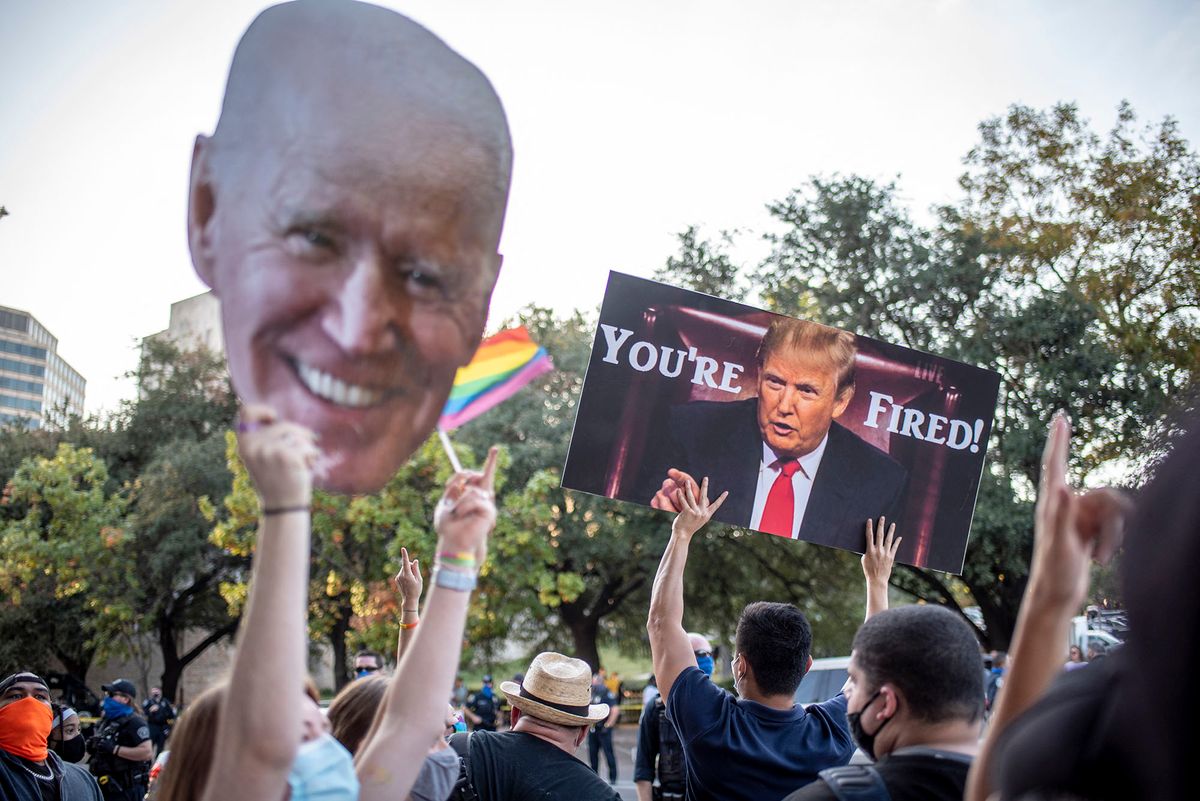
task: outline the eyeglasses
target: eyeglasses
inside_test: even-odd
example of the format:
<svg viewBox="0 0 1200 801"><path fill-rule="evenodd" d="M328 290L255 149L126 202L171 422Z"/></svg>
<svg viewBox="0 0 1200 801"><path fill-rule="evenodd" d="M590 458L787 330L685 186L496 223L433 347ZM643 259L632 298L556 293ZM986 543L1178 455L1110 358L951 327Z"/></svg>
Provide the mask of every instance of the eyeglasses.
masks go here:
<svg viewBox="0 0 1200 801"><path fill-rule="evenodd" d="M367 666L358 666L356 669L358 673L372 673L377 672L381 670L381 668L372 666Z"/></svg>
<svg viewBox="0 0 1200 801"><path fill-rule="evenodd" d="M696 658L708 657L712 657L712 652L707 650L695 650L693 653Z"/></svg>

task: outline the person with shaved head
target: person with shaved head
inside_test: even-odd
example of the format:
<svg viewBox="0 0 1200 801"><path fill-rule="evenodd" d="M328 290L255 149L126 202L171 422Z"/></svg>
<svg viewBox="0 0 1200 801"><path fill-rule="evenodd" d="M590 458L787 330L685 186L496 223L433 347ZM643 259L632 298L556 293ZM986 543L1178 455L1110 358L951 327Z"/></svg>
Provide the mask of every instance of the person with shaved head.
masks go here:
<svg viewBox="0 0 1200 801"><path fill-rule="evenodd" d="M193 152L188 215L189 244L195 269L221 302L224 335L232 384L243 402L268 405L282 418L316 432L322 454L316 478L318 487L344 493L370 493L383 486L435 427L458 368L470 360L480 340L501 261L498 249L511 177L512 149L504 109L486 76L429 31L394 11L346 0L302 0L268 8L252 23L236 49L218 123L211 136L197 136Z"/></svg>

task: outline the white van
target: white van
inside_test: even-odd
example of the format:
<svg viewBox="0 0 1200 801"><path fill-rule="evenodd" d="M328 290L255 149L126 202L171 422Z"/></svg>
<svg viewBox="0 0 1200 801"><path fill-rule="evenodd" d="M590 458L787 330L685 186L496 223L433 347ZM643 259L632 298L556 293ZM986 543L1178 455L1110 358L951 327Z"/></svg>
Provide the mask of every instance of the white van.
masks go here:
<svg viewBox="0 0 1200 801"><path fill-rule="evenodd" d="M806 705L826 701L840 692L848 677L849 656L814 659L811 667L804 677L794 696L794 702Z"/></svg>

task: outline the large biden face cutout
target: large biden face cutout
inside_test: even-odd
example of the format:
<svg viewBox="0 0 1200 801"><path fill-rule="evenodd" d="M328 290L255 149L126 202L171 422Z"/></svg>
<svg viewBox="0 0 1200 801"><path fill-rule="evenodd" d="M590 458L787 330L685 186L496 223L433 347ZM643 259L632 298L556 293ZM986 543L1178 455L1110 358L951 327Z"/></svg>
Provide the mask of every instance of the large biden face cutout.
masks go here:
<svg viewBox="0 0 1200 801"><path fill-rule="evenodd" d="M229 368L235 390L244 402L271 405L282 418L315 430L324 456L317 475L318 487L344 493L372 492L384 485L435 427L458 367L469 361L479 343L500 264L497 248L507 194L510 154L502 110L482 75L423 29L394 13L358 4L298 5L270 9L250 27L235 58L220 124L212 137L198 137L193 160L188 235L196 271L220 299ZM329 36L329 25L342 25L344 37Z"/></svg>

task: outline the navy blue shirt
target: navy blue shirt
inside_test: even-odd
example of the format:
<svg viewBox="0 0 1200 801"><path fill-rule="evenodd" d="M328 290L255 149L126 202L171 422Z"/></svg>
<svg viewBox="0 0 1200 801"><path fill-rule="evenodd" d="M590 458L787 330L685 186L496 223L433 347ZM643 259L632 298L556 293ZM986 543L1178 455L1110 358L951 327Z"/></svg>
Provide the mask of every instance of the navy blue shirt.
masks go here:
<svg viewBox="0 0 1200 801"><path fill-rule="evenodd" d="M695 666L686 668L671 686L667 702L668 714L675 723L683 744L688 782L688 798L694 801L776 801L817 779L819 770L847 764L855 749L846 717L847 700L841 693L824 703L782 711L736 697L717 686Z"/></svg>

